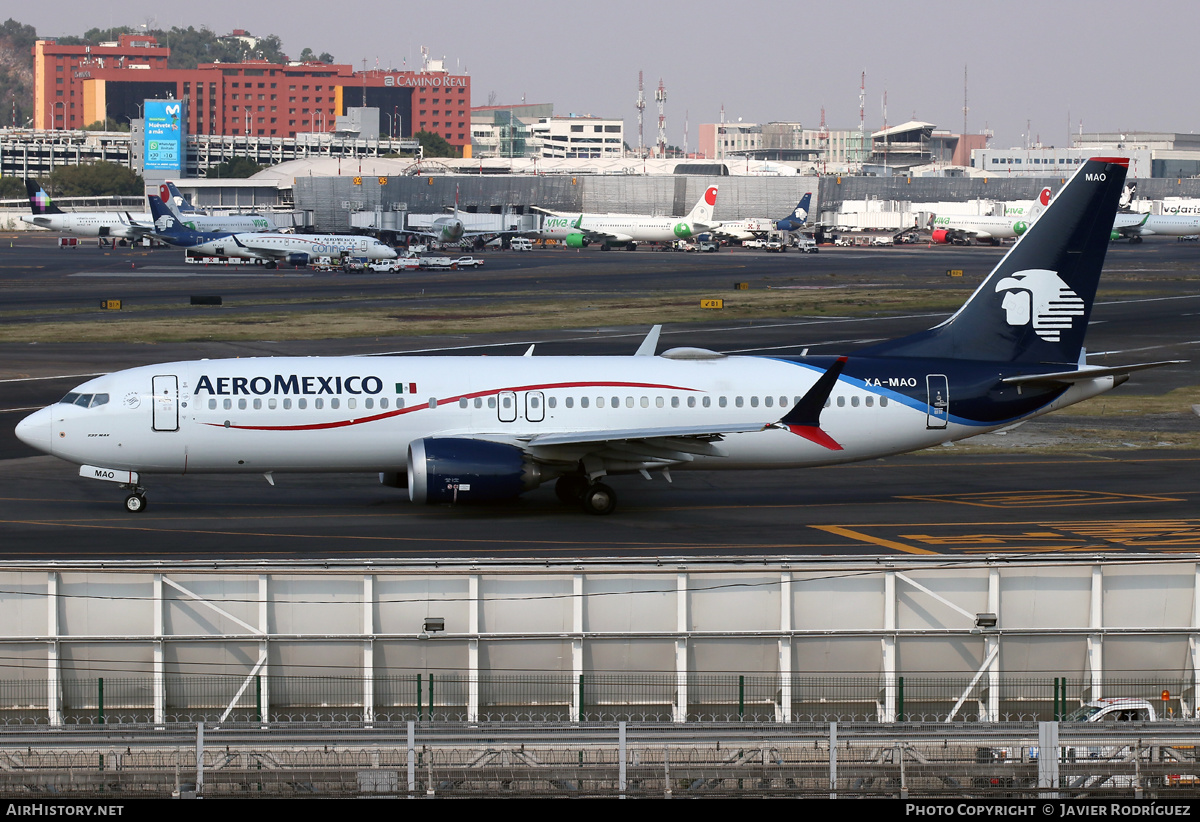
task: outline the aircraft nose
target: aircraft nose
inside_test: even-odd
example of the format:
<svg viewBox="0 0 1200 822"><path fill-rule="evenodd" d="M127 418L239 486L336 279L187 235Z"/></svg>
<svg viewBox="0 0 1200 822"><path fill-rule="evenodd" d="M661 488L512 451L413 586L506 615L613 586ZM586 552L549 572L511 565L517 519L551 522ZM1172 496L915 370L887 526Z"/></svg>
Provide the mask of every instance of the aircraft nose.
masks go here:
<svg viewBox="0 0 1200 822"><path fill-rule="evenodd" d="M49 454L53 452L52 427L52 409L48 407L39 410L21 420L15 428L15 435L24 443L34 448Z"/></svg>

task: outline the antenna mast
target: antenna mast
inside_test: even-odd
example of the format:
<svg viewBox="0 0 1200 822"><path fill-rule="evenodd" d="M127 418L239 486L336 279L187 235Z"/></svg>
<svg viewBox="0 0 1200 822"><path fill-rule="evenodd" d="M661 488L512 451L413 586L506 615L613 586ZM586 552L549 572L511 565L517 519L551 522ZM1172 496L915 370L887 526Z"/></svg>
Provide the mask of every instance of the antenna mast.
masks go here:
<svg viewBox="0 0 1200 822"><path fill-rule="evenodd" d="M661 78L655 94L659 112L658 121L659 126L658 131L658 156L664 159L666 152L665 117L665 107L666 93L664 84Z"/></svg>
<svg viewBox="0 0 1200 822"><path fill-rule="evenodd" d="M643 126L643 116L646 105L643 80L643 72L639 69L638 86L638 94L635 105L638 112L638 152L639 156L644 157Z"/></svg>
<svg viewBox="0 0 1200 822"><path fill-rule="evenodd" d="M825 107L821 106L821 117L818 135L819 145L821 151L822 161L822 173L826 172L829 147L829 133L826 125L825 112Z"/></svg>
<svg viewBox="0 0 1200 822"><path fill-rule="evenodd" d="M860 104L860 135L859 158L858 156L860 174L867 156L866 147L865 116L865 69L861 75L859 102Z"/></svg>

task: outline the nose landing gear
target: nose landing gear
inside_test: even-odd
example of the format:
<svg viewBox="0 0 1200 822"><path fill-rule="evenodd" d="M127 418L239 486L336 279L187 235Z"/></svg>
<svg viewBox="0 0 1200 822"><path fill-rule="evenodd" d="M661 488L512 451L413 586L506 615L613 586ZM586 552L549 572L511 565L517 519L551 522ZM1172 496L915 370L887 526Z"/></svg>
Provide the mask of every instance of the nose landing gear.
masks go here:
<svg viewBox="0 0 1200 822"><path fill-rule="evenodd" d="M145 489L139 485L121 485L120 488L133 491L124 499L124 506L127 512L132 513L142 513L146 510L147 504L145 493Z"/></svg>

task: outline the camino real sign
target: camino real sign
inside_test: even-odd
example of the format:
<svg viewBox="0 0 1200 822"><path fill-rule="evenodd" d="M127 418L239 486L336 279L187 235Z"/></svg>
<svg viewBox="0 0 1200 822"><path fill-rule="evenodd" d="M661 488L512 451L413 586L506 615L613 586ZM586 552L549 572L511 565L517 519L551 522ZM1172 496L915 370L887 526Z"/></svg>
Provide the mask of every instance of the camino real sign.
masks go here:
<svg viewBox="0 0 1200 822"><path fill-rule="evenodd" d="M147 171L168 171L179 173L183 165L183 153L185 142L186 119L185 100L146 100L144 104L145 127L144 136L144 159L143 168Z"/></svg>

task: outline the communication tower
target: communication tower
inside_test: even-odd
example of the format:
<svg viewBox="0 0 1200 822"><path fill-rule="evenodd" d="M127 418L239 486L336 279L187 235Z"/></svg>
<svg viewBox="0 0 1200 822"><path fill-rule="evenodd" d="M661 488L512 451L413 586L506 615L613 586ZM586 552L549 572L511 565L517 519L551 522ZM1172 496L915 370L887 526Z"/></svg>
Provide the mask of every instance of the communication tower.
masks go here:
<svg viewBox="0 0 1200 822"><path fill-rule="evenodd" d="M657 101L659 114L658 119L658 155L660 158L665 157L666 151L665 116L665 101L667 96L663 81L660 77L659 85L655 93L655 100Z"/></svg>
<svg viewBox="0 0 1200 822"><path fill-rule="evenodd" d="M638 155L644 158L643 123L643 116L646 105L644 93L643 72L639 69L638 86L638 94L635 106L638 112Z"/></svg>

